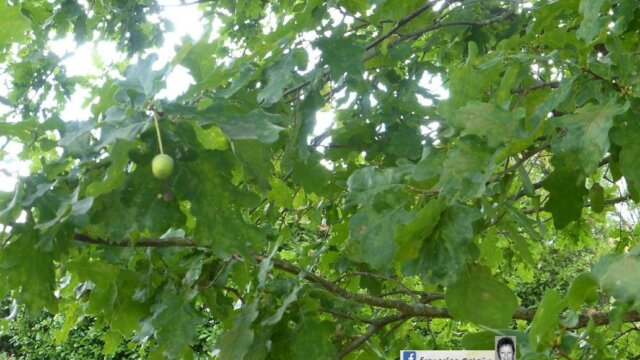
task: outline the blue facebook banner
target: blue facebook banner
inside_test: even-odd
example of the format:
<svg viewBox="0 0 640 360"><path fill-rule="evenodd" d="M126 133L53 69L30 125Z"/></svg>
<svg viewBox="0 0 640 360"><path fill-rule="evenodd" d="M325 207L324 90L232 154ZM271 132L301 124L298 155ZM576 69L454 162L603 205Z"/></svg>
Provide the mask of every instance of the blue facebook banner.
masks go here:
<svg viewBox="0 0 640 360"><path fill-rule="evenodd" d="M402 360L417 360L416 352L414 351L403 351L403 353Z"/></svg>

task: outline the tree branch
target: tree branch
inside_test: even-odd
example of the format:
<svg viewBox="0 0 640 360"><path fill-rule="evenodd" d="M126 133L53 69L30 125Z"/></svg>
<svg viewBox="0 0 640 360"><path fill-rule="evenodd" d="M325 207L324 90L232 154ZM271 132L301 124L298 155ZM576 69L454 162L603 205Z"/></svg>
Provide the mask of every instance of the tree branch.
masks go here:
<svg viewBox="0 0 640 360"><path fill-rule="evenodd" d="M333 294L347 300L351 300L361 304L369 305L374 307L399 310L399 313L393 317L380 319L382 326L394 321L414 317L439 318L452 318L446 308L439 308L419 303L412 303L398 300L390 299L349 291L322 277L310 272L305 271L288 261L277 259L271 259L274 268L296 275L301 275L305 280L318 285ZM189 238L177 238L157 240L147 239L140 240L134 243L128 240L116 242L110 242L104 239L94 238L81 234L75 234L74 240L81 242L105 246L128 247L196 247L209 248L205 246L198 245ZM605 312L596 312L580 315L577 325L570 329L585 328L591 319L597 325L607 325L610 321L609 314ZM536 308L520 308L513 313L512 319L517 320L532 321L536 312ZM623 322L640 322L640 311L630 311L623 316ZM260 254L254 254L253 259L257 262L263 261L268 257ZM354 348L369 338L372 334L359 342ZM434 294L434 299L438 299L442 296Z"/></svg>

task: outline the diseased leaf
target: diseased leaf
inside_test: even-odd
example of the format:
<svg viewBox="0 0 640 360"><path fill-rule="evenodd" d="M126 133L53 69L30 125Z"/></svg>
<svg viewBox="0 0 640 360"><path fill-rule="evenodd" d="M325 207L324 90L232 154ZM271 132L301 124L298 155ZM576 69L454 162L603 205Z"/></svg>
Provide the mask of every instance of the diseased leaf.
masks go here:
<svg viewBox="0 0 640 360"><path fill-rule="evenodd" d="M397 202L393 201L395 204L384 205L382 209L377 209L375 205L369 205L364 207L353 216L349 224L350 234L350 238L347 249L347 253L350 259L367 263L375 269L381 269L389 266L396 253L398 248L395 241L395 232L396 226L407 223L415 217L404 209L404 201ZM381 193L379 197L385 197L385 195L392 198L397 196L390 191L385 193Z"/></svg>
<svg viewBox="0 0 640 360"><path fill-rule="evenodd" d="M490 147L504 146L519 140L526 139L529 135L524 129L523 123L524 115L524 109L520 108L513 111L507 111L493 104L472 101L454 113L448 121L455 127L463 130L461 135L476 135L486 141Z"/></svg>
<svg viewBox="0 0 640 360"><path fill-rule="evenodd" d="M255 205L255 199L249 194L234 187L230 180L231 160L227 154L221 152L205 151L197 161L186 164L176 179L176 196L182 199L188 199L191 203L191 213L196 219L194 234L194 240L200 244L208 244L217 255L225 257L239 251L244 251L253 244L260 243L264 237L263 233L255 226L246 222L240 212L241 208Z"/></svg>
<svg viewBox="0 0 640 360"><path fill-rule="evenodd" d="M474 234L472 223L480 217L478 210L460 205L453 205L441 214L438 224L431 234L423 242L417 257L406 262L403 267L404 275L420 275L424 281L430 283L446 284L454 282L470 256L470 247Z"/></svg>
<svg viewBox="0 0 640 360"><path fill-rule="evenodd" d="M471 136L467 136L459 139L454 148L448 151L447 158L444 162L442 174L436 188L440 190L442 195L451 199L450 202L461 201L465 201L479 197L485 192L486 184L494 168L493 158L494 154L493 150L477 137Z"/></svg>

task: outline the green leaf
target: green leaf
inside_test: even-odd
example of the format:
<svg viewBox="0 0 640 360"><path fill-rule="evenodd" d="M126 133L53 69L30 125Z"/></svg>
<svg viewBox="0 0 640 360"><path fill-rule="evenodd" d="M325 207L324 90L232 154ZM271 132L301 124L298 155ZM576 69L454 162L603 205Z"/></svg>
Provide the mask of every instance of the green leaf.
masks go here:
<svg viewBox="0 0 640 360"><path fill-rule="evenodd" d="M165 71L153 71L153 65L158 59L158 54L153 53L136 62L136 63L127 67L124 74L126 79L124 82L124 86L137 91L149 97L159 90L159 84L158 80L163 76Z"/></svg>
<svg viewBox="0 0 640 360"><path fill-rule="evenodd" d="M105 355L112 355L116 353L120 344L123 339L122 335L117 331L109 331L104 333L100 338L104 343L102 354Z"/></svg>
<svg viewBox="0 0 640 360"><path fill-rule="evenodd" d="M14 123L0 122L0 133L4 136L15 137L19 139L24 142L27 142L31 140L33 129L38 125L30 121L23 121L25 122Z"/></svg>
<svg viewBox="0 0 640 360"><path fill-rule="evenodd" d="M588 191L585 187L585 177L580 172L567 167L565 163L555 164L556 168L553 173L543 180L543 187L550 193L549 200L545 203L544 210L552 213L555 227L560 230L565 227L571 222L580 218L584 202L584 198ZM573 167L573 164L568 165Z"/></svg>
<svg viewBox="0 0 640 360"><path fill-rule="evenodd" d="M110 153L111 164L107 170L104 176L101 180L89 184L85 192L86 196L95 197L108 193L122 186L125 178L125 167L129 160L127 153L134 147L133 143L128 142L121 140L116 140L116 142L113 146Z"/></svg>
<svg viewBox="0 0 640 360"><path fill-rule="evenodd" d="M18 302L25 305L28 312L33 316L46 308L52 311L57 311L57 300L54 294L56 282L53 252L44 251L37 246L40 235L37 231L27 228L21 229L21 233L7 245L0 249L0 279L7 284L10 289L16 289L16 295L14 295Z"/></svg>
<svg viewBox="0 0 640 360"><path fill-rule="evenodd" d="M236 316L233 323L233 327L224 333L222 335L217 345L220 350L220 357L226 359L242 359L246 356L248 351L254 340L254 331L251 327L253 322L258 316L257 303L253 302L242 308L239 315Z"/></svg>
<svg viewBox="0 0 640 360"><path fill-rule="evenodd" d="M165 111L169 114L179 116L198 119L200 126L204 127L208 125L213 124L219 127L227 138L232 139L240 139L257 140L264 143L274 143L278 138L280 133L283 129L279 124L284 125L290 122L288 118L281 115L268 113L261 109L255 109L248 113L244 114L225 114L222 108L217 105L212 106L204 110L199 110L190 107L173 104L165 107Z"/></svg>
<svg viewBox="0 0 640 360"><path fill-rule="evenodd" d="M0 2L0 51L17 40L22 40L29 29L30 25L29 19L22 14L18 5L10 6L6 1Z"/></svg>
<svg viewBox="0 0 640 360"><path fill-rule="evenodd" d="M225 150L229 148L229 143L226 137L219 127L215 126L212 126L206 129L203 128L197 124L193 122L193 128L195 132L197 139L204 149L211 150Z"/></svg>
<svg viewBox="0 0 640 360"><path fill-rule="evenodd" d="M581 305L587 300L591 299L597 296L597 290L599 286L598 280L592 273L582 273L575 278L572 283L567 294L567 299L568 305L572 307L575 310L579 310Z"/></svg>
<svg viewBox="0 0 640 360"><path fill-rule="evenodd" d="M575 76L573 77L568 77L562 80L558 88L550 92L545 98L541 104L536 107L534 112L526 126L529 131L535 131L542 122L548 115L552 111L570 96L572 92L574 82L579 77Z"/></svg>
<svg viewBox="0 0 640 360"><path fill-rule="evenodd" d="M134 141L137 140L141 133L147 129L151 124L150 119L142 114L137 112L134 116L126 116L124 112L117 117L111 118L101 129L101 134L100 139L96 147L96 149L115 143L119 139L130 141ZM109 110L115 109L114 107Z"/></svg>
<svg viewBox="0 0 640 360"><path fill-rule="evenodd" d="M335 325L328 321L322 321L308 313L304 318L303 322L299 325L295 334L292 338L290 359L299 359L311 356L317 359L331 359L337 357L337 352L331 340L335 332Z"/></svg>
<svg viewBox="0 0 640 360"><path fill-rule="evenodd" d="M361 82L364 71L364 64L361 60L364 53L364 45L356 39L339 35L329 38L321 37L313 43L322 51L321 62L329 67L332 81L337 81L346 73L350 82Z"/></svg>
<svg viewBox="0 0 640 360"><path fill-rule="evenodd" d="M274 325L278 323L282 318L285 312L289 306L293 303L298 300L298 293L301 289L301 285L297 285L287 296L287 297L282 300L282 302L275 313L261 322L261 326L270 325Z"/></svg>
<svg viewBox="0 0 640 360"><path fill-rule="evenodd" d="M587 104L574 114L562 116L553 120L551 124L565 130L566 134L555 139L552 143L552 152L567 159L563 160L572 164L578 169L582 170L585 176L593 174L598 167L600 161L609 148L609 141L608 134L613 122L613 117L627 111L629 104L618 105L614 99L605 104Z"/></svg>
<svg viewBox="0 0 640 360"><path fill-rule="evenodd" d="M619 167L626 181L630 196L636 201L640 201L640 168L637 164L637 161L640 157L640 144L635 135L640 132L640 124L634 121L627 121L622 124L616 126L612 128L610 133L611 141L620 146L621 149L618 155L618 160Z"/></svg>
<svg viewBox="0 0 640 360"><path fill-rule="evenodd" d="M309 149L308 137L312 135L316 122L316 113L325 103L325 98L320 93L323 83L319 78L316 78L309 88L305 97L300 103L298 108L300 115L294 118L294 125L292 131L291 141L287 144L286 151L291 161L301 160L305 162L311 153Z"/></svg>
<svg viewBox="0 0 640 360"><path fill-rule="evenodd" d="M430 236L437 225L441 215L446 208L444 202L440 199L433 199L428 204L418 211L413 220L406 224L399 224L396 230L395 239L398 249L396 253L396 260L402 262L408 259L415 258L418 254L423 241Z"/></svg>
<svg viewBox="0 0 640 360"><path fill-rule="evenodd" d="M589 189L589 194L591 209L596 213L601 213L604 209L605 204L604 201L604 190L600 184L596 183Z"/></svg>
<svg viewBox="0 0 640 360"><path fill-rule="evenodd" d="M263 106L267 107L277 102L282 98L285 88L290 84L293 79L293 69L295 65L294 57L292 51L286 54L266 71L268 79L267 85L258 93L257 100Z"/></svg>
<svg viewBox="0 0 640 360"><path fill-rule="evenodd" d="M196 328L202 321L202 315L196 311L191 303L176 293L172 290L166 290L162 295L161 301L152 307L153 315L144 322L142 333L137 336L147 335L150 332L154 334L158 342L158 351L162 353L164 357L173 358L184 358L186 354L192 353L189 345L194 342L196 335Z"/></svg>
<svg viewBox="0 0 640 360"><path fill-rule="evenodd" d="M315 151L311 151L305 161L298 161L293 164L292 177L294 183L301 183L306 193L314 193L320 196L330 196L335 188L333 185L334 180L330 171L324 166L320 162L323 156Z"/></svg>
<svg viewBox="0 0 640 360"><path fill-rule="evenodd" d="M576 33L577 37L589 44L599 33L601 28L604 24L601 24L599 16L600 10L605 0L581 0L579 8L580 13L583 17L581 24Z"/></svg>
<svg viewBox="0 0 640 360"><path fill-rule="evenodd" d="M517 297L508 286L494 279L489 269L474 265L469 265L461 272L456 281L448 287L445 293L445 299L449 311L453 318L495 328L507 327L511 321L512 316L518 305Z"/></svg>
<svg viewBox="0 0 640 360"><path fill-rule="evenodd" d="M22 202L24 195L24 188L21 184L17 184L13 195L10 202L6 206L0 213L0 224L9 224L15 221L19 215L22 210Z"/></svg>
<svg viewBox="0 0 640 360"><path fill-rule="evenodd" d="M600 283L602 289L622 303L626 303L632 306L637 306L640 302L640 282L638 281L640 274L640 257L638 254L640 249L637 248L630 253L622 255L612 255L603 257L594 268L592 271L599 279Z"/></svg>
<svg viewBox="0 0 640 360"><path fill-rule="evenodd" d="M91 215L98 222L103 222L106 228L120 231L133 230L148 231L150 235L159 237L171 228L180 228L185 223L185 217L177 201L166 201L165 195L174 193L161 182L154 178L151 169L151 157L143 164L136 164L136 171L129 175L121 192L117 194L113 193L108 196L101 196L99 200L99 210ZM105 199L118 195L118 197L111 199Z"/></svg>
<svg viewBox="0 0 640 360"><path fill-rule="evenodd" d="M242 88L248 84L253 77L257 70L250 64L245 64L239 71L239 75L231 81L231 83L228 88L223 89L215 91L215 95L224 99L229 99L235 94Z"/></svg>
<svg viewBox="0 0 640 360"><path fill-rule="evenodd" d="M559 313L567 306L566 301L560 298L556 291L552 289L547 289L539 305L531 325L529 333L529 342L534 350L540 351L545 348L550 347L552 341L554 337L554 332L560 324Z"/></svg>
<svg viewBox="0 0 640 360"><path fill-rule="evenodd" d="M426 147L426 149L423 153L422 159L416 164L412 174L413 179L417 181L424 181L436 179L441 175L443 168L443 164L446 159L447 153L445 150L432 147Z"/></svg>

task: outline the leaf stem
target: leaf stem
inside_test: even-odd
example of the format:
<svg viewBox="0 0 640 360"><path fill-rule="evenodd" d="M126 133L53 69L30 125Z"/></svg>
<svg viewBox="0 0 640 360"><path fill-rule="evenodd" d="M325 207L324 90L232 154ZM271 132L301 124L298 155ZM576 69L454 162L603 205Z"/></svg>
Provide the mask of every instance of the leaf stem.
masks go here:
<svg viewBox="0 0 640 360"><path fill-rule="evenodd" d="M160 131L157 112L154 111L153 114L154 122L156 130L156 132L159 148L160 154L164 154L163 145L163 144Z"/></svg>

